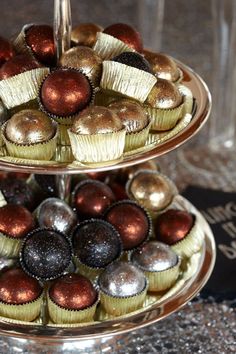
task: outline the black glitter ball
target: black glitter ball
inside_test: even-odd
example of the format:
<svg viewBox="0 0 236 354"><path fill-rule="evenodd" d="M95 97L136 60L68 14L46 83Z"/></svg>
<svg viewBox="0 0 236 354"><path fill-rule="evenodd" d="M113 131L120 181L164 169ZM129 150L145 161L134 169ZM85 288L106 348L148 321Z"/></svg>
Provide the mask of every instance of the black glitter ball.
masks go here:
<svg viewBox="0 0 236 354"><path fill-rule="evenodd" d="M153 74L153 72L149 63L143 56L137 53L131 52L124 52L120 54L112 59L112 61L118 62L147 72Z"/></svg>
<svg viewBox="0 0 236 354"><path fill-rule="evenodd" d="M34 209L36 205L33 191L24 179L7 178L0 181L0 189L4 197L9 204L16 204L21 205L25 207L30 210Z"/></svg>
<svg viewBox="0 0 236 354"><path fill-rule="evenodd" d="M72 258L72 249L70 241L63 233L46 228L44 229L37 229L28 234L23 243L20 253L20 263L25 272L39 280L51 280L61 276L69 265Z"/></svg>
<svg viewBox="0 0 236 354"><path fill-rule="evenodd" d="M111 224L105 221L98 219L91 219L83 222L77 226L73 233L72 240L75 255L79 260L82 263L92 268L103 268L116 259L121 255L122 247L121 240L119 234Z"/></svg>

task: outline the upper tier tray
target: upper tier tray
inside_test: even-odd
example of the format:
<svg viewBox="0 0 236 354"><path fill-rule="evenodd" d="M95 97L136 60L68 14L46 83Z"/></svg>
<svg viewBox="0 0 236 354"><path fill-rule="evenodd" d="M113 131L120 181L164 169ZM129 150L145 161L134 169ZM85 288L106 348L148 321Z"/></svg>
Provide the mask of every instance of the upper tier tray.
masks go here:
<svg viewBox="0 0 236 354"><path fill-rule="evenodd" d="M140 163L155 158L175 149L188 140L198 132L207 120L211 107L211 95L204 81L191 69L180 62L176 61L183 72L183 79L181 84L191 90L194 99L193 108L191 113L186 113L184 117L180 120L176 127L167 133L157 134L150 134L148 141L144 147L125 153L123 157L117 161L102 164L92 165L86 165L73 161L70 147L66 146L58 146L54 161L42 161L26 160L7 156L6 152L4 148L0 152L0 169L8 171L12 171L41 174L71 174L110 170Z"/></svg>

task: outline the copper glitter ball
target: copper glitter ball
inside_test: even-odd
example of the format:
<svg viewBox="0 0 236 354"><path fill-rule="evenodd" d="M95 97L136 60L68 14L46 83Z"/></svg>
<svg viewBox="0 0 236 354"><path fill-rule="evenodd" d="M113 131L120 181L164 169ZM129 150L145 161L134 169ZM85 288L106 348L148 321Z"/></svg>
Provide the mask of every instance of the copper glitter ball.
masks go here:
<svg viewBox="0 0 236 354"><path fill-rule="evenodd" d="M73 48L72 48L67 51L63 53L60 59L60 65L80 69L85 73L95 86L99 86L100 81L102 73L102 60L91 48L83 46L78 46Z"/></svg>
<svg viewBox="0 0 236 354"><path fill-rule="evenodd" d="M108 108L114 110L115 112L118 116L128 132L137 132L141 130L146 127L149 122L149 118L144 109L138 102L132 101L128 99L121 99L121 100L113 102L108 106Z"/></svg>
<svg viewBox="0 0 236 354"><path fill-rule="evenodd" d="M49 297L58 305L66 309L71 310L81 310L93 305L97 299L98 296L97 293L89 279L81 275L77 274L67 274L56 281L52 284L49 290Z"/></svg>
<svg viewBox="0 0 236 354"><path fill-rule="evenodd" d="M0 69L0 80L4 80L14 76L22 73L26 71L35 69L41 67L41 64L39 63L33 58L28 54L21 54L15 56L9 60L4 64L2 66Z"/></svg>
<svg viewBox="0 0 236 354"><path fill-rule="evenodd" d="M126 24L121 23L117 23L109 26L105 28L103 32L112 36L120 40L136 51L141 52L143 48L142 41L140 34L132 27Z"/></svg>
<svg viewBox="0 0 236 354"><path fill-rule="evenodd" d="M81 134L104 134L109 133L116 132L124 128L123 127L122 123L116 113L109 109L105 107L99 106L91 106L79 114L75 119L72 128L71 128L74 133Z"/></svg>
<svg viewBox="0 0 236 354"><path fill-rule="evenodd" d="M33 301L38 298L41 294L43 290L39 283L36 279L32 278L25 273L19 267L14 269L9 269L5 271L0 274L0 301L10 304L17 304L15 305L24 304Z"/></svg>
<svg viewBox="0 0 236 354"><path fill-rule="evenodd" d="M53 66L56 62L56 51L54 43L53 30L52 26L46 25L33 25L27 29L25 35L25 39L27 44L31 49L37 60L48 66Z"/></svg>
<svg viewBox="0 0 236 354"><path fill-rule="evenodd" d="M169 81L162 79L158 79L156 83L150 92L147 98L145 103L146 103L155 108L164 109L172 109L177 107L182 103L183 99L181 94L178 89L174 84Z"/></svg>
<svg viewBox="0 0 236 354"><path fill-rule="evenodd" d="M172 245L183 239L189 232L193 226L194 222L194 216L186 211L173 209L169 209L158 217L156 221L154 226L155 230L156 239L169 245Z"/></svg>
<svg viewBox="0 0 236 354"><path fill-rule="evenodd" d="M145 212L137 203L127 200L125 201L121 201L115 204L109 208L105 214L105 220L112 224L118 231L121 237L123 245L124 250L129 250L134 248L138 246L144 242L147 238L149 234L150 228L149 218Z"/></svg>
<svg viewBox="0 0 236 354"><path fill-rule="evenodd" d="M177 65L172 58L162 53L156 53L146 50L143 51L144 56L148 61L149 62L156 77L174 82L178 80L180 74Z"/></svg>
<svg viewBox="0 0 236 354"><path fill-rule="evenodd" d="M67 69L58 69L49 74L44 81L41 87L40 94L40 99L44 109L50 114L63 117L73 115L84 109L90 102L92 98L93 94L93 90L91 85L89 81L85 75L75 69Z"/></svg>
<svg viewBox="0 0 236 354"><path fill-rule="evenodd" d="M7 40L2 37L0 37L0 66L1 66L7 61L13 57L15 53L13 47L8 40Z"/></svg>
<svg viewBox="0 0 236 354"><path fill-rule="evenodd" d="M54 136L56 132L56 128L50 118L43 113L37 110L22 110L14 115L7 123L5 131L6 138L12 142L16 144L22 145L26 145L44 142L50 140Z"/></svg>
<svg viewBox="0 0 236 354"><path fill-rule="evenodd" d="M71 40L73 44L76 44L91 47L93 46L96 40L97 33L102 31L104 29L100 26L92 23L81 23L81 24L77 26L72 30L71 35Z"/></svg>
<svg viewBox="0 0 236 354"><path fill-rule="evenodd" d="M79 219L82 218L97 217L101 216L108 207L115 201L115 197L111 189L104 183L99 181L91 180L85 180L78 184L75 188L73 192L72 203L73 207L76 209Z"/></svg>
<svg viewBox="0 0 236 354"><path fill-rule="evenodd" d="M11 237L16 238L23 238L27 233L33 229L35 222L34 224L34 219L32 215L25 207L18 205L10 204L8 204L0 208L0 232Z"/></svg>

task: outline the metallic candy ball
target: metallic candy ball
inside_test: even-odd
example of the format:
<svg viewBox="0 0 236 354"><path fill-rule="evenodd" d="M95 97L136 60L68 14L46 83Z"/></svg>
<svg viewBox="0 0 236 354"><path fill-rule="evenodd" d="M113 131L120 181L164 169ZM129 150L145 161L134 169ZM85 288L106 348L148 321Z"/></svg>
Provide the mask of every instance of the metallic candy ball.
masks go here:
<svg viewBox="0 0 236 354"><path fill-rule="evenodd" d="M81 134L103 134L116 132L121 130L123 127L122 123L116 113L109 109L105 107L99 106L91 106L81 112L75 119L73 125L71 129L74 133Z"/></svg>
<svg viewBox="0 0 236 354"><path fill-rule="evenodd" d="M146 170L140 170L128 181L127 186L127 192L130 198L135 200L142 205L151 212L157 212L162 210L166 208L172 201L177 192L175 185L164 175L158 172Z"/></svg>
<svg viewBox="0 0 236 354"><path fill-rule="evenodd" d="M50 118L43 113L37 110L23 110L13 115L7 123L6 125L5 134L7 139L16 144L23 145L27 145L31 144L42 143L51 139L55 135L56 131L56 127Z"/></svg>
<svg viewBox="0 0 236 354"><path fill-rule="evenodd" d="M48 66L54 66L56 63L56 51L54 42L53 29L50 25L31 25L25 32L25 39L27 44L31 49L35 56L38 61Z"/></svg>
<svg viewBox="0 0 236 354"><path fill-rule="evenodd" d="M1 66L7 61L12 58L15 54L13 47L10 43L9 41L2 37L0 37L0 66Z"/></svg>
<svg viewBox="0 0 236 354"><path fill-rule="evenodd" d="M31 213L24 207L20 205L8 204L0 208L0 232L11 237L16 239L25 237L35 226L34 219Z"/></svg>
<svg viewBox="0 0 236 354"><path fill-rule="evenodd" d="M186 211L179 210L173 209L169 209L158 217L155 222L154 227L155 231L156 239L169 245L172 245L181 240L187 235L193 226L194 222L194 216Z"/></svg>
<svg viewBox="0 0 236 354"><path fill-rule="evenodd" d="M150 64L154 73L156 77L174 82L178 80L179 76L179 72L178 68L176 64L172 58L162 53L156 53L146 50L143 51L144 56Z"/></svg>
<svg viewBox="0 0 236 354"><path fill-rule="evenodd" d="M126 127L127 132L137 132L141 130L146 127L149 122L149 118L144 109L138 102L132 101L128 99L121 99L121 100L113 102L108 106L108 108L114 110L115 112L121 120L122 124Z"/></svg>
<svg viewBox="0 0 236 354"><path fill-rule="evenodd" d="M38 298L41 294L43 290L38 281L25 273L22 269L18 268L13 268L3 271L0 275L0 301L10 304L16 304L14 305L24 304L33 301Z"/></svg>
<svg viewBox="0 0 236 354"><path fill-rule="evenodd" d="M97 299L98 295L92 284L89 279L81 275L77 274L72 274L72 273L64 276L54 282L51 286L49 290L49 297L58 305L66 309L71 310L81 310L93 305Z"/></svg>
<svg viewBox="0 0 236 354"><path fill-rule="evenodd" d="M131 260L133 264L139 267L144 271L154 272L166 270L175 266L178 262L178 257L176 253L167 245L163 243L155 241L151 241L141 246L136 250L132 253Z"/></svg>
<svg viewBox="0 0 236 354"><path fill-rule="evenodd" d="M147 60L141 55L139 53L133 52L124 52L111 59L114 61L133 67L138 69L153 74L151 67Z"/></svg>
<svg viewBox="0 0 236 354"><path fill-rule="evenodd" d="M147 281L145 276L143 272L138 268L130 263L118 261L109 265L105 270L99 277L98 284L101 290L105 293L112 296L119 297L124 297L133 296L141 292L145 289Z"/></svg>
<svg viewBox="0 0 236 354"><path fill-rule="evenodd" d="M181 94L176 86L172 82L162 79L158 79L156 83L150 92L145 102L146 103L155 108L164 109L172 109L177 107L182 103L183 99Z"/></svg>
<svg viewBox="0 0 236 354"><path fill-rule="evenodd" d="M92 23L81 23L81 24L72 29L71 36L71 40L73 44L75 44L85 46L92 47L96 41L96 39L97 33L102 31L104 29L100 26Z"/></svg>
<svg viewBox="0 0 236 354"><path fill-rule="evenodd" d="M75 214L68 204L62 200L58 198L48 198L43 201L39 206L36 211L36 215L39 226L43 228L51 228L62 232L68 235L77 222L77 218Z"/></svg>
<svg viewBox="0 0 236 354"><path fill-rule="evenodd" d="M29 70L32 70L38 68L42 66L38 61L28 54L21 54L15 56L2 65L0 69L0 80L8 79L9 78Z"/></svg>
<svg viewBox="0 0 236 354"><path fill-rule="evenodd" d="M103 32L112 36L120 40L130 47L132 48L136 51L141 52L143 47L141 35L135 29L129 25L121 23L117 23L109 26L105 28Z"/></svg>
<svg viewBox="0 0 236 354"><path fill-rule="evenodd" d="M118 177L123 183L126 183L129 179L133 178L134 174L141 170L147 170L156 171L160 171L160 167L159 166L154 160L149 160L151 161L146 161L140 164L131 166L124 168L120 169L117 171Z"/></svg>

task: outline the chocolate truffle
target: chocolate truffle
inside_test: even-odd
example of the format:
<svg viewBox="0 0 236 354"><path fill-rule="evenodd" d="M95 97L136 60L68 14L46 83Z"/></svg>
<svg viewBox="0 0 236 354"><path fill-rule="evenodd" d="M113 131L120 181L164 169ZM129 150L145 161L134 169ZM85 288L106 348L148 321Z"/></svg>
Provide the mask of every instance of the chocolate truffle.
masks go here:
<svg viewBox="0 0 236 354"><path fill-rule="evenodd" d="M46 25L31 25L25 32L25 39L26 43L30 48L32 52L38 61L48 66L54 66L56 62L56 52L54 43L53 30L52 26Z"/></svg>
<svg viewBox="0 0 236 354"><path fill-rule="evenodd" d="M154 85L147 98L146 103L155 108L164 109L172 109L178 107L183 101L182 95L181 94L178 89L174 84L169 81L162 79L158 79L155 85Z"/></svg>
<svg viewBox="0 0 236 354"><path fill-rule="evenodd" d="M71 262L72 252L70 240L61 232L54 230L44 228L46 229L37 229L28 234L23 243L20 253L20 261L21 265L26 272L33 277L40 280L51 280L60 277L66 270Z"/></svg>
<svg viewBox="0 0 236 354"><path fill-rule="evenodd" d="M35 69L41 67L41 64L37 62L37 61L28 54L22 54L15 56L9 60L4 64L2 66L0 69L0 80L4 80L9 78L27 71Z"/></svg>
<svg viewBox="0 0 236 354"><path fill-rule="evenodd" d="M133 49L138 52L142 51L142 40L140 34L134 28L129 25L121 23L117 23L109 26L105 28L103 32L112 36L120 40Z"/></svg>
<svg viewBox="0 0 236 354"><path fill-rule="evenodd" d="M74 274L70 273L62 277L54 282L51 286L49 290L49 295L50 299L58 305L65 309L72 310L81 310L86 308L94 304L97 299L98 295L92 284L89 279L83 276L78 274Z"/></svg>
<svg viewBox="0 0 236 354"><path fill-rule="evenodd" d="M76 209L79 219L82 218L98 217L102 216L105 210L115 201L115 197L111 189L104 183L99 181L91 180L86 180L79 183L75 188L73 192L72 201L72 206Z"/></svg>
<svg viewBox="0 0 236 354"><path fill-rule="evenodd" d="M172 245L183 239L189 232L193 226L194 222L194 216L186 211L173 209L169 209L158 217L154 225L156 239L169 245Z"/></svg>
<svg viewBox="0 0 236 354"><path fill-rule="evenodd" d="M81 23L81 24L72 29L71 36L71 40L73 44L91 47L93 46L96 40L97 33L102 31L102 27L96 24L92 23Z"/></svg>
<svg viewBox="0 0 236 354"><path fill-rule="evenodd" d="M27 183L23 178L16 177L11 175L6 178L2 180L0 180L0 189L7 203L12 204L16 204L21 205L25 207L30 210L33 210L36 204L35 197L33 190Z"/></svg>
<svg viewBox="0 0 236 354"><path fill-rule="evenodd" d="M13 46L11 45L9 41L2 37L0 37L0 66L1 66L7 61L13 57L15 53L14 52Z"/></svg>
<svg viewBox="0 0 236 354"><path fill-rule="evenodd" d="M130 66L149 73L153 74L152 70L149 63L148 62L143 56L138 53L128 52L124 52L120 54L112 59L113 61Z"/></svg>
<svg viewBox="0 0 236 354"><path fill-rule="evenodd" d="M72 237L72 241L75 255L79 260L83 264L89 267L94 268L103 268L116 259L121 255L122 248L119 233L115 230L113 226L105 221L97 219L90 219L79 224L74 231Z"/></svg>
<svg viewBox="0 0 236 354"><path fill-rule="evenodd" d="M18 268L9 269L4 271L0 274L0 301L9 304L16 304L14 305L24 304L33 301L38 298L41 294L43 289L42 288L37 280L31 277L25 273L22 269Z"/></svg>
<svg viewBox="0 0 236 354"><path fill-rule="evenodd" d="M140 206L136 203L129 200L124 200L114 204L106 211L105 215L105 219L115 227L118 231L121 237L123 245L124 250L129 250L134 248L138 246L144 242L148 238L150 231L151 226L149 217L145 210Z"/></svg>
<svg viewBox="0 0 236 354"><path fill-rule="evenodd" d="M78 70L70 68L60 68L50 73L44 80L41 86L39 99L40 101L41 109L52 116L66 117L74 115L85 108L91 101L93 97L93 89L89 80L83 73Z"/></svg>

